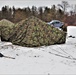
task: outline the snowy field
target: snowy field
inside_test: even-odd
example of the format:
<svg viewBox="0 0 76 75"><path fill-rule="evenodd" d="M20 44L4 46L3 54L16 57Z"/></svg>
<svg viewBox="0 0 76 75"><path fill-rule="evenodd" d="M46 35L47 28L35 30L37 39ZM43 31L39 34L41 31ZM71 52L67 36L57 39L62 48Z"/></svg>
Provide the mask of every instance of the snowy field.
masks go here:
<svg viewBox="0 0 76 75"><path fill-rule="evenodd" d="M15 45L10 44L12 43L2 42L0 40L0 53L4 54L6 56L14 57L15 59L6 58L2 57L4 58L0 58L0 73L1 75L4 74L19 74L34 75L49 75L53 74L51 75L55 74L59 75L60 73L60 75L67 74L65 75L70 74L76 74L76 27L72 27L70 26L66 29L68 29L67 33L66 42L65 44L57 45L46 46L45 48L45 46L36 48L31 48L23 47ZM71 37L68 36L72 35L71 36Z"/></svg>

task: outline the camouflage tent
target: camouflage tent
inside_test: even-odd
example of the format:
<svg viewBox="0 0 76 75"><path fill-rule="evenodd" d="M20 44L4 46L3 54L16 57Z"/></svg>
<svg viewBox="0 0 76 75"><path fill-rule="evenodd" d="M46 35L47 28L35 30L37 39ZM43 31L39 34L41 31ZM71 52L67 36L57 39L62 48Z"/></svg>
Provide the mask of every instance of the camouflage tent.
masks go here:
<svg viewBox="0 0 76 75"><path fill-rule="evenodd" d="M14 28L14 24L11 22L5 19L4 19L0 21L0 32L1 40L4 41L8 41L10 36L12 33Z"/></svg>
<svg viewBox="0 0 76 75"><path fill-rule="evenodd" d="M12 43L17 45L31 47L36 47L40 46L49 45L58 44L65 43L66 37L66 36L65 32L59 30L53 27L51 27L51 26L46 24L46 23L39 19L33 16L32 16L28 18L27 19L22 21L23 22L18 23L15 31L11 38L12 39Z"/></svg>

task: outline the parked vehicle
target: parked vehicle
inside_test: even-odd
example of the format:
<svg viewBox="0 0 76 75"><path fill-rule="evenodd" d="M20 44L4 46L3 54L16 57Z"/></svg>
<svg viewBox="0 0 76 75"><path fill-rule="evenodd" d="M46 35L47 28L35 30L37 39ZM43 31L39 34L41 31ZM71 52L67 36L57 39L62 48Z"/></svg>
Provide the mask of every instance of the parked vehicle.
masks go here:
<svg viewBox="0 0 76 75"><path fill-rule="evenodd" d="M63 26L64 24L64 23L58 20L51 20L53 21L46 23L53 26L57 28L59 28Z"/></svg>

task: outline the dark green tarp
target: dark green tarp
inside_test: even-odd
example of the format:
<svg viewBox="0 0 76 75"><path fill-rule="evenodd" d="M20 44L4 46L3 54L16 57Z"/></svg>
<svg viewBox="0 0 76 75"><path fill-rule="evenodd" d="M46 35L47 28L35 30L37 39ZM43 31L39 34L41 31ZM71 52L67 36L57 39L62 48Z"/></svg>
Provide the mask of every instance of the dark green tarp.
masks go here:
<svg viewBox="0 0 76 75"><path fill-rule="evenodd" d="M0 32L1 40L4 41L8 41L10 37L10 36L12 33L14 29L14 23L11 22L5 19L2 19L0 22Z"/></svg>
<svg viewBox="0 0 76 75"><path fill-rule="evenodd" d="M34 47L45 46L43 45L47 46L49 45L60 44L65 43L66 39L66 33L60 30L58 30L58 29L46 24L47 23L33 16L32 16L30 17L25 20L24 20L16 25L16 28L12 36L11 37L12 43L18 45L28 47Z"/></svg>

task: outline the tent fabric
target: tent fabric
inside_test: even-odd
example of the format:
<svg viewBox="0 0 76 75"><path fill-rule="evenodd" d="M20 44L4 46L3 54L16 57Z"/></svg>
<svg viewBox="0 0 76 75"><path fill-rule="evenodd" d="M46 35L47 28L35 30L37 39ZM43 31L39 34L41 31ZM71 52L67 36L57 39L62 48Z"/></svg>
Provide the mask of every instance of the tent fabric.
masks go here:
<svg viewBox="0 0 76 75"><path fill-rule="evenodd" d="M7 41L9 40L11 34L12 34L14 27L14 23L11 22L5 19L2 19L0 22L0 32L1 40L4 41L2 40Z"/></svg>
<svg viewBox="0 0 76 75"><path fill-rule="evenodd" d="M27 19L22 21L23 22L18 23L15 30L13 35L11 37L13 45L14 44L27 47L33 47L46 46L50 45L59 44L65 43L66 39L66 33L63 31L58 30L58 29L51 26L47 24L45 24L47 23L43 21L36 17L32 16L28 18Z"/></svg>

